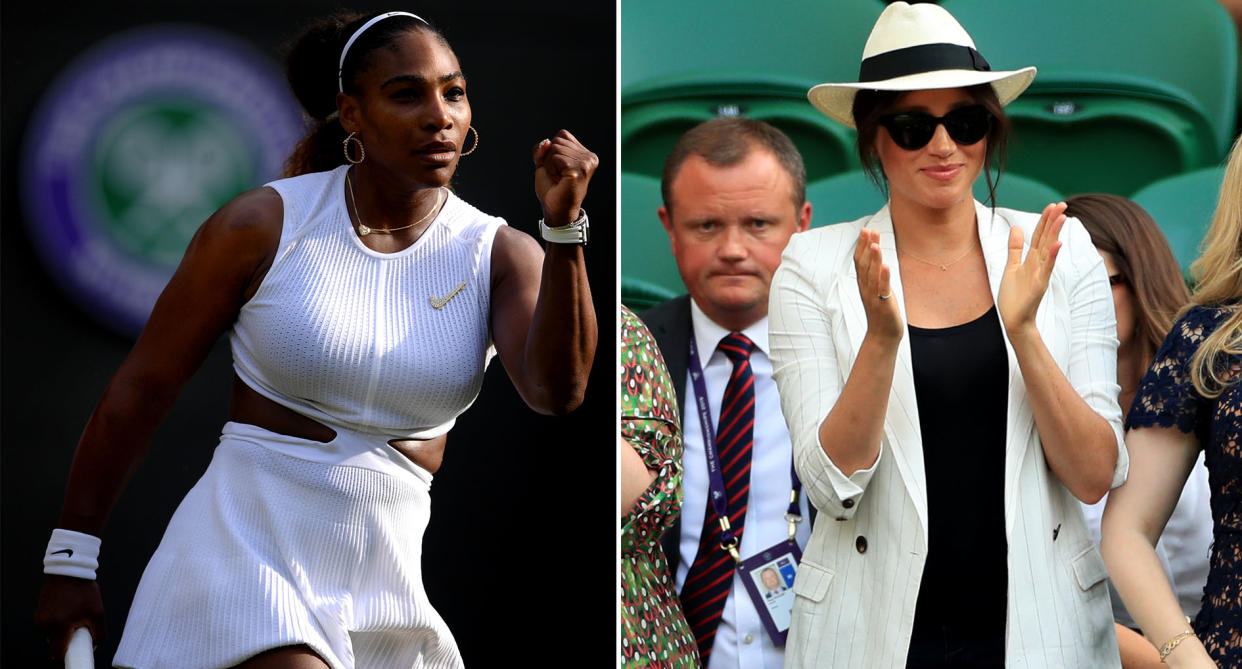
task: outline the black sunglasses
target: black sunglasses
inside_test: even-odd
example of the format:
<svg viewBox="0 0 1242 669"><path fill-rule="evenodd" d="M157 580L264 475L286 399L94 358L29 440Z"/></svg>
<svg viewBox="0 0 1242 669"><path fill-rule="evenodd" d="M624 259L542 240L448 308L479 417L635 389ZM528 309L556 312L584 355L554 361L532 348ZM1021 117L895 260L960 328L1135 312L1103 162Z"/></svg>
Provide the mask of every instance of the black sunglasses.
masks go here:
<svg viewBox="0 0 1242 669"><path fill-rule="evenodd" d="M894 113L880 118L877 123L887 129L894 142L904 150L917 150L927 145L934 135L937 125L943 124L951 139L961 145L972 145L983 139L991 129L993 116L983 105L972 105L954 109L943 116L937 117L927 113L911 111Z"/></svg>

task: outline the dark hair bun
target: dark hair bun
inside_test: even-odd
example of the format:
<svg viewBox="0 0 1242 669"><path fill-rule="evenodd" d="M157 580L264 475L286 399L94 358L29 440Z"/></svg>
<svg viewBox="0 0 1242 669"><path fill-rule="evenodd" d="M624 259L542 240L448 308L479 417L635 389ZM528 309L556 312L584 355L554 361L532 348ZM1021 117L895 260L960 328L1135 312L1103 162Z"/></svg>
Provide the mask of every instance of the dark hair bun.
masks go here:
<svg viewBox="0 0 1242 669"><path fill-rule="evenodd" d="M286 75L292 91L309 116L321 122L336 110L337 81L334 75L338 71L340 52L347 37L344 33L347 27L362 16L358 14L337 14L318 21L308 27L293 45L286 60Z"/></svg>

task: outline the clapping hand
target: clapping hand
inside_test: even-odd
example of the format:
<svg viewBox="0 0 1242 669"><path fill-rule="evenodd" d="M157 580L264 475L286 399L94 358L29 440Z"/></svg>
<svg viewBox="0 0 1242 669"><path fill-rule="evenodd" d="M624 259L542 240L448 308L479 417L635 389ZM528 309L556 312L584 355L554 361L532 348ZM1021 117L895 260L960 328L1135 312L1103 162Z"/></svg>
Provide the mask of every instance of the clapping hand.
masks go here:
<svg viewBox="0 0 1242 669"><path fill-rule="evenodd" d="M1062 202L1050 204L1046 207L1033 233L1029 250L1024 260L1022 256L1024 234L1020 227L1016 226L1010 229L1008 258L997 299L997 306L1003 323L1011 338L1034 324L1035 314L1047 288L1057 255L1062 245L1058 237L1066 218L1064 214L1067 205Z"/></svg>
<svg viewBox="0 0 1242 669"><path fill-rule="evenodd" d="M854 261L859 289L868 323L868 334L881 337L890 342L900 341L904 330L904 325L891 288L889 267L883 263L882 255L879 243L879 232L864 227L860 232L854 252Z"/></svg>

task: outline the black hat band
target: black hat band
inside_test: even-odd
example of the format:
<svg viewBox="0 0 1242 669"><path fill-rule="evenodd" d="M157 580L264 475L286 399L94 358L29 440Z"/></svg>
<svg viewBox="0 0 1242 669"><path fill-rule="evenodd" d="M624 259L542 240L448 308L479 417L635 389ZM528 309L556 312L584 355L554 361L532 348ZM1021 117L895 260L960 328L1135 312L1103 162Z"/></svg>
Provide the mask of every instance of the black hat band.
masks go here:
<svg viewBox="0 0 1242 669"><path fill-rule="evenodd" d="M991 67L981 54L973 48L957 44L943 43L937 43L908 47L886 52L864 59L860 65L859 82L881 81L909 75L941 70L961 70L990 71Z"/></svg>

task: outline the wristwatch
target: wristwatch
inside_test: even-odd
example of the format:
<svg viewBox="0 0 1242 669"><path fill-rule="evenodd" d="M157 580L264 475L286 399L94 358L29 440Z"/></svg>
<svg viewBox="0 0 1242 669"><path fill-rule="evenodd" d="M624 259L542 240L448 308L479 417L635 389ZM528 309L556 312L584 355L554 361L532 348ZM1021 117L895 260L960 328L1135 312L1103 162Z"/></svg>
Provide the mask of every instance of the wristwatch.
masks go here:
<svg viewBox="0 0 1242 669"><path fill-rule="evenodd" d="M581 208L578 219L564 226L556 227L549 227L545 224L544 219L539 219L539 229L541 237L550 243L586 245L589 238L589 223L585 209Z"/></svg>

